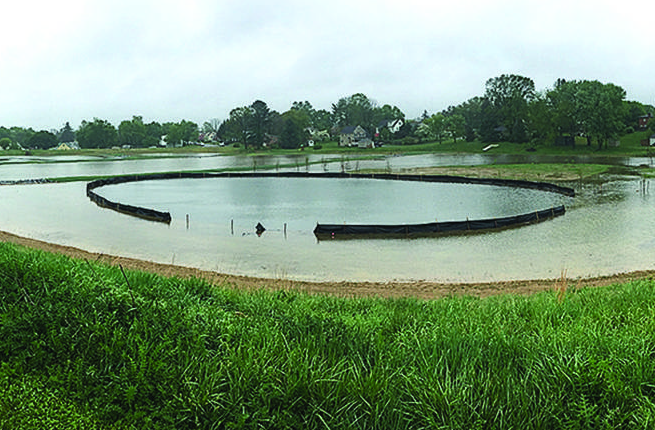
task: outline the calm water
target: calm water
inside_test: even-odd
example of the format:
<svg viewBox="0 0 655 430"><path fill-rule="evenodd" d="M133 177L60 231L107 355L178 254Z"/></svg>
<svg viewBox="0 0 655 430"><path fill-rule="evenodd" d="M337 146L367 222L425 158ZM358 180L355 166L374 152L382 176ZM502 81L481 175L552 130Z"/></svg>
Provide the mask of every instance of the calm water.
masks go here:
<svg viewBox="0 0 655 430"><path fill-rule="evenodd" d="M173 212L173 221L170 225L148 222L100 208L86 199L84 183L11 186L0 186L0 209L1 229L21 235L94 251L197 267L224 272L276 278L322 280L377 280L494 281L512 279L555 278L565 269L570 277L600 275L643 269L655 269L652 257L655 250L655 196L641 190L639 180L617 177L608 179L602 186L573 184L578 194L573 200L545 193L525 194L519 190L496 190L492 187L434 188L430 184L374 181L334 181L322 180L270 182L262 183L256 180L156 181L98 189L106 197L125 196L134 204L144 204ZM420 222L433 220L424 217L452 218L502 215L506 204L532 209L539 209L561 199L566 200L567 214L551 221L517 229L469 236L414 239L327 241L317 242L311 231L316 221L331 222L351 221L363 217L373 222L394 217ZM269 229L260 238L254 234L254 221L260 221ZM190 227L186 229L185 216L190 213ZM229 226L234 218L234 235ZM285 236L283 222L289 223ZM411 185L420 185L414 189L404 188Z"/></svg>
<svg viewBox="0 0 655 430"><path fill-rule="evenodd" d="M197 228L227 224L234 220L241 224L253 226L257 223L278 227L286 223L294 229L312 231L316 222L333 223L397 224L463 220L501 217L550 208L571 200L557 194L528 190L492 186L356 179L286 178L211 178L137 182L103 187L97 193L114 201L170 212L175 219L184 219L188 213Z"/></svg>

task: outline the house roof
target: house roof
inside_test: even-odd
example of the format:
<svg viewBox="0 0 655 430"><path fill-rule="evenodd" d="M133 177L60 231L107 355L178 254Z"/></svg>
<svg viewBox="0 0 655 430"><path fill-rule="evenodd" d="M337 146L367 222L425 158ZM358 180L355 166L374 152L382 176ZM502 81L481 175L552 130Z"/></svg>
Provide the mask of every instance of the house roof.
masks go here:
<svg viewBox="0 0 655 430"><path fill-rule="evenodd" d="M400 118L397 118L393 119L386 119L382 120L378 123L378 127L384 127L391 126L395 124L400 121L402 122L402 119Z"/></svg>
<svg viewBox="0 0 655 430"><path fill-rule="evenodd" d="M350 134L354 133L354 132L357 127L358 126L347 126L341 129L340 134Z"/></svg>

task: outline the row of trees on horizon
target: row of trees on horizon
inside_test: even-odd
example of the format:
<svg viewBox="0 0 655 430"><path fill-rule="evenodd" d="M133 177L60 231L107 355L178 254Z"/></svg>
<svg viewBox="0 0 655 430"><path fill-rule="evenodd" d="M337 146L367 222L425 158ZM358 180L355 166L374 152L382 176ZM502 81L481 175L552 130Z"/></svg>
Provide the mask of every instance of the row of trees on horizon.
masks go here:
<svg viewBox="0 0 655 430"><path fill-rule="evenodd" d="M600 149L611 140L636 129L639 117L655 115L655 107L635 101L626 101L626 90L614 84L587 80L557 80L552 88L537 92L532 78L507 73L486 81L484 95L478 96L434 114L425 111L420 118L408 119L398 107L388 104L381 105L361 92L342 98L332 105L331 110L315 109L309 101L297 101L283 114L271 109L263 100L257 100L250 105L233 108L225 120L210 119L201 126L191 121L172 123L145 122L140 115L123 121L116 127L104 119L95 118L91 121L83 121L76 131L67 122L61 130L39 131L18 127L0 127L0 147L11 149L20 146L31 149L49 149L61 142L77 141L81 148L107 148L117 146L150 147L159 145L163 135L168 145L182 145L194 142L238 142L248 149L264 147L297 148L312 138L318 141L337 138L340 130L347 126L360 126L378 141L403 144L450 140L482 141L488 143L506 141L518 143L572 143L575 136L585 136L589 145L596 141ZM403 127L393 132L384 126L385 121L403 119ZM651 121L651 126L655 132L655 121Z"/></svg>

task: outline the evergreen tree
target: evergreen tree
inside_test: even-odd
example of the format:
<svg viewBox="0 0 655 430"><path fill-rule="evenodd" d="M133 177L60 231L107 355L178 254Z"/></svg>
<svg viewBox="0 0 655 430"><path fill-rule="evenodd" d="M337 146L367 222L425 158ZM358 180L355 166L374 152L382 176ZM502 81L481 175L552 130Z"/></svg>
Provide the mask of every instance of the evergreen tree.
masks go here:
<svg viewBox="0 0 655 430"><path fill-rule="evenodd" d="M71 127L69 122L66 122L63 128L60 130L58 140L59 142L64 143L74 142L75 140L75 133Z"/></svg>

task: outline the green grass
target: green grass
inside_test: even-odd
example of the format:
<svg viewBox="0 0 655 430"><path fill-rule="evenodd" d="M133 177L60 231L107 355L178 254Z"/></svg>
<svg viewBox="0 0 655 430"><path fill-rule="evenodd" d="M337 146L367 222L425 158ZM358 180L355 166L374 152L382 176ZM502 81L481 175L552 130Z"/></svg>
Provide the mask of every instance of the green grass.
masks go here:
<svg viewBox="0 0 655 430"><path fill-rule="evenodd" d="M529 429L574 428L653 428L655 424L655 281L646 280L604 288L569 290L562 301L554 291L526 297L508 295L484 299L456 297L432 301L413 299L346 299L281 291L242 292L225 287L213 287L199 280L178 280L113 268L0 243L0 428L346 428L350 429L429 428L506 428Z"/></svg>
<svg viewBox="0 0 655 430"><path fill-rule="evenodd" d="M92 149L85 149L66 151L34 150L28 151L34 155L40 156L59 155L84 155L113 158L150 158L154 155L165 157L212 153L224 155L268 155L309 154L369 155L439 153L481 153L483 148L489 144L478 141L468 142L459 139L455 144L448 139L441 142L430 142L414 145L385 145L379 148L367 149L340 147L336 141L324 142L319 143L321 149L308 148L300 149L262 149L255 151L247 150L242 146L236 147L229 145L223 147L211 146L189 146L177 148ZM593 156L651 156L649 149L641 146L640 141L649 137L653 133L649 131L643 131L624 135L620 139L620 145L599 150L595 141L588 147L585 138L577 138L575 148L561 147L555 146L550 143L534 144L519 144L507 142L501 142L498 147L490 150L488 154L526 154L572 156L580 155ZM25 151L2 151L0 156L19 155L24 155Z"/></svg>
<svg viewBox="0 0 655 430"><path fill-rule="evenodd" d="M539 164L521 164L499 165L490 165L471 168L474 175L476 169L482 169L483 171L488 169L496 171L496 174L492 176L507 179L524 179L528 178L532 180L556 180L561 179L570 180L571 176L577 179L586 179L609 172L614 168L608 165L590 164L561 164L541 163Z"/></svg>

